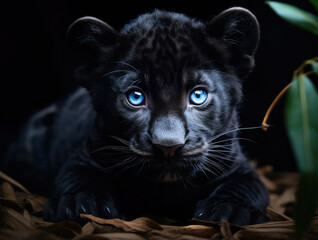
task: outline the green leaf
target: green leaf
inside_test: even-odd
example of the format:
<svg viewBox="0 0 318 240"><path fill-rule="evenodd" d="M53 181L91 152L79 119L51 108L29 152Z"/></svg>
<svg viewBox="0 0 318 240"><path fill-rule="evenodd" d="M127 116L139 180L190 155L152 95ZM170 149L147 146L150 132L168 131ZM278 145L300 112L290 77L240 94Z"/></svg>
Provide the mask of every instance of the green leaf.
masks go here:
<svg viewBox="0 0 318 240"><path fill-rule="evenodd" d="M318 104L318 96L316 88L308 77L304 75L295 77L293 83L288 92L286 106L286 124L289 137L301 172L312 172L314 167L318 170Z"/></svg>
<svg viewBox="0 0 318 240"><path fill-rule="evenodd" d="M298 237L301 237L308 227L312 219L315 215L315 211L317 206L318 198L317 188L318 182L318 178L317 174L311 173L312 174L306 173L301 175L300 180L297 191L296 195L297 203L296 201L295 212L296 226L296 230Z"/></svg>
<svg viewBox="0 0 318 240"><path fill-rule="evenodd" d="M314 213L318 198L318 94L316 88L308 77L304 75L300 75L295 78L292 85L288 91L285 112L285 120L288 134L297 162L301 175L301 181L298 189L296 209L296 225L297 233L300 234L305 231Z"/></svg>
<svg viewBox="0 0 318 240"><path fill-rule="evenodd" d="M318 0L309 0L310 2L316 9L318 12Z"/></svg>
<svg viewBox="0 0 318 240"><path fill-rule="evenodd" d="M314 62L312 63L311 64L312 68L315 72L315 73L318 77L318 62Z"/></svg>
<svg viewBox="0 0 318 240"><path fill-rule="evenodd" d="M318 17L312 14L294 6L289 4L279 2L271 1L267 1L266 3L273 9L275 13L288 22L312 33L318 35Z"/></svg>

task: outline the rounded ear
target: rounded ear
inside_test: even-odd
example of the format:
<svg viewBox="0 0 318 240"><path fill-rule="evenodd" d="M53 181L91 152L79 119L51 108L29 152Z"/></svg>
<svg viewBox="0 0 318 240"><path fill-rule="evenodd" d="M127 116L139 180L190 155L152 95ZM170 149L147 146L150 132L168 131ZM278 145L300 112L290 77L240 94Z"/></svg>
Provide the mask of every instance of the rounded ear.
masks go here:
<svg viewBox="0 0 318 240"><path fill-rule="evenodd" d="M224 11L212 19L206 26L206 30L210 36L217 39L222 41L228 50L229 52L231 64L233 65L237 73L240 77L244 77L253 69L254 65L254 54L257 48L259 41L259 25L257 20L255 16L248 10L244 8L238 7L234 7Z"/></svg>
<svg viewBox="0 0 318 240"><path fill-rule="evenodd" d="M89 88L91 82L89 76L91 69L96 66L100 56L107 56L114 47L118 39L119 35L113 28L104 22L96 18L92 17L83 17L78 19L70 25L67 34L67 46L70 51L72 60L77 68L75 72L75 78L79 79L83 86Z"/></svg>

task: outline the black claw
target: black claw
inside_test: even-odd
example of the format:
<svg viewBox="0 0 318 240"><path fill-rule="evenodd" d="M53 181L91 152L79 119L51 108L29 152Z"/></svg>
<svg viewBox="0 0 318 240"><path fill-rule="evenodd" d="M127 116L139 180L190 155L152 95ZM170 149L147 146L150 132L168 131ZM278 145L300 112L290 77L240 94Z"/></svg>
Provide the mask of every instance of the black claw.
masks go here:
<svg viewBox="0 0 318 240"><path fill-rule="evenodd" d="M228 200L212 199L208 199L211 201L202 201L197 204L197 208L195 214L196 218L201 219L217 222L225 221L226 220L236 225L245 225L266 222L266 216L261 211L257 210L253 207L247 206L243 203L239 202L235 202Z"/></svg>
<svg viewBox="0 0 318 240"><path fill-rule="evenodd" d="M230 219L230 222L236 225L248 225L250 222L251 214L251 210L248 209L244 207L240 206L238 206L238 207L233 213Z"/></svg>
<svg viewBox="0 0 318 240"><path fill-rule="evenodd" d="M81 205L80 208L81 212L80 210L80 213L88 214L88 212L86 208L84 207L86 206Z"/></svg>
<svg viewBox="0 0 318 240"><path fill-rule="evenodd" d="M56 211L56 207L54 203L54 201L50 200L49 199L44 207L43 216L43 217L45 221L52 221L54 216L54 214Z"/></svg>
<svg viewBox="0 0 318 240"><path fill-rule="evenodd" d="M110 208L107 206L105 206L105 209L108 213L110 216L112 214Z"/></svg>
<svg viewBox="0 0 318 240"><path fill-rule="evenodd" d="M201 218L203 215L203 213L201 211L197 216L197 218Z"/></svg>
<svg viewBox="0 0 318 240"><path fill-rule="evenodd" d="M65 195L57 199L50 199L47 203L45 207L43 215L45 220L55 222L68 219L84 224L89 220L87 219L79 217L81 213L87 214L91 214L95 216L98 216L106 218L114 218L120 217L114 205L113 200L109 194L102 197L97 198L93 193L80 192L74 195L72 194ZM102 214L96 210L100 205Z"/></svg>

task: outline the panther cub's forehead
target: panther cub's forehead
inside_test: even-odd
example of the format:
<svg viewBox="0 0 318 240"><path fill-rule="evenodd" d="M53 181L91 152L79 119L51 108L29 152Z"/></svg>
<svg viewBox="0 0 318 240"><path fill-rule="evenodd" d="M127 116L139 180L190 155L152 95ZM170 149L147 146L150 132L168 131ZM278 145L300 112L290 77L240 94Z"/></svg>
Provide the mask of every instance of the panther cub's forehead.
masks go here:
<svg viewBox="0 0 318 240"><path fill-rule="evenodd" d="M205 32L204 24L199 21L190 18L185 15L157 10L153 13L142 15L123 28L121 33L129 37L132 45L129 56L141 66L146 74L145 85L149 87L152 97L156 101L160 104L174 103L181 104L184 91L186 91L190 81L197 76L196 71L199 67L203 67L202 63L212 63L211 55L218 63L222 56L207 36ZM212 55L211 50L215 52ZM211 64L209 68L211 71Z"/></svg>
<svg viewBox="0 0 318 240"><path fill-rule="evenodd" d="M176 71L176 67L182 64L186 57L192 56L192 59L195 55L195 43L193 40L194 37L198 38L198 37L203 31L203 24L184 15L175 13L160 11L158 10L150 14L146 14L141 16L123 28L122 33L131 36L133 39L133 48L131 53L134 57L146 59L148 64L152 64L153 68L163 68L168 66L173 67Z"/></svg>

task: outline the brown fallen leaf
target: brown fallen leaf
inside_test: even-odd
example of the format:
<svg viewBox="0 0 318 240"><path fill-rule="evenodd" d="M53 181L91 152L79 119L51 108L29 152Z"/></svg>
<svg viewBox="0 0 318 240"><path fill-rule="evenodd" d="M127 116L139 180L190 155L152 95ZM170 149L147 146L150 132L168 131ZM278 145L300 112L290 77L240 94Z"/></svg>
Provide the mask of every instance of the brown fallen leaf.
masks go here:
<svg viewBox="0 0 318 240"><path fill-rule="evenodd" d="M278 191L276 193L280 194L285 190L290 187L295 188L297 187L299 180L299 174L294 172L281 172L279 173L273 173L270 179L276 183L278 187Z"/></svg>
<svg viewBox="0 0 318 240"><path fill-rule="evenodd" d="M82 232L82 228L81 227L78 223L70 221L60 221L62 222L55 223L48 226L38 227L39 230L42 230L58 237L69 239L71 239L73 238Z"/></svg>
<svg viewBox="0 0 318 240"><path fill-rule="evenodd" d="M250 230L248 229L239 231L233 235L233 239L240 240L255 240L259 239L264 240L295 240L297 239L294 230L281 228L277 228L274 232L273 229L265 231L256 230Z"/></svg>
<svg viewBox="0 0 318 240"><path fill-rule="evenodd" d="M100 237L104 240L145 240L147 239L137 234L133 233L103 233L101 234L97 234L93 235L96 237Z"/></svg>
<svg viewBox="0 0 318 240"><path fill-rule="evenodd" d="M30 204L30 205L32 209L32 213L42 212L45 205L47 201L47 198L32 194L31 194L27 196L24 201Z"/></svg>
<svg viewBox="0 0 318 240"><path fill-rule="evenodd" d="M95 229L95 228L92 222L87 222L82 228L82 234L85 235L90 235L94 233Z"/></svg>
<svg viewBox="0 0 318 240"><path fill-rule="evenodd" d="M209 239L212 240L221 240L222 238L221 233L216 233Z"/></svg>
<svg viewBox="0 0 318 240"><path fill-rule="evenodd" d="M46 232L39 230L32 230L34 231L28 230L24 230L16 231L5 229L0 229L0 240L45 240L65 240L65 239L57 237Z"/></svg>
<svg viewBox="0 0 318 240"><path fill-rule="evenodd" d="M4 198L0 197L0 203L1 205L15 210L20 213L23 213L24 207L25 209L25 205L24 203L17 200L11 200Z"/></svg>
<svg viewBox="0 0 318 240"><path fill-rule="evenodd" d="M0 228L4 228L14 230L25 230L34 229L32 223L20 213L10 208L2 206L0 206L0 217L1 215L0 222Z"/></svg>
<svg viewBox="0 0 318 240"><path fill-rule="evenodd" d="M14 190L11 184L7 182L4 182L1 186L1 192L0 190L1 197L2 197L9 200L17 200L15 195Z"/></svg>
<svg viewBox="0 0 318 240"><path fill-rule="evenodd" d="M18 182L7 175L1 171L0 172L0 179L1 179L17 187L26 193L30 194L28 193L31 193L22 185Z"/></svg>
<svg viewBox="0 0 318 240"><path fill-rule="evenodd" d="M269 207L267 209L267 213L268 217L272 220L270 221L289 221L293 219L279 212L274 210L273 208Z"/></svg>
<svg viewBox="0 0 318 240"><path fill-rule="evenodd" d="M96 234L103 233L120 232L125 232L124 230L117 228L111 225L102 225L95 222L92 222L93 225L95 229L94 228L94 233Z"/></svg>
<svg viewBox="0 0 318 240"><path fill-rule="evenodd" d="M147 233L141 233L141 234L145 239L150 240L205 240L210 239L210 237L206 238L198 237L190 235L186 235L176 234L169 233L164 231L155 230Z"/></svg>
<svg viewBox="0 0 318 240"><path fill-rule="evenodd" d="M20 188L13 184L14 180L6 176L5 179L0 176L0 240L38 240L42 239L49 240L63 240L67 239L78 240L103 240L107 239L116 240L218 240L262 240L295 239L295 223L290 216L293 216L293 210L295 199L294 195L298 180L298 174L292 173L275 173L271 167L262 167L258 173L263 175L262 180L267 182L271 201L271 208L266 209L271 221L266 223L246 226L236 226L226 222L220 223L193 219L181 222L171 219L167 222L164 218L160 223L145 217L136 219L132 221L125 221L118 219L103 219L89 215L82 214L82 216L92 220L82 227L76 223L68 221L57 223L52 223L43 221L42 216L42 211L47 199L24 191ZM318 240L318 217L314 218L304 239L309 240ZM285 214L288 210L288 216Z"/></svg>
<svg viewBox="0 0 318 240"><path fill-rule="evenodd" d="M29 223L33 225L32 222L29 212L25 209L23 211L23 216Z"/></svg>
<svg viewBox="0 0 318 240"><path fill-rule="evenodd" d="M270 202L271 207L275 209L277 211L283 214L286 212L286 205L290 203L294 203L296 200L295 196L296 190L296 188L291 187L287 187L279 196L280 197L272 198L271 199L271 204Z"/></svg>
<svg viewBox="0 0 318 240"><path fill-rule="evenodd" d="M51 222L47 222L43 220L43 219L33 215L33 214L30 215L32 223L34 224L35 228L50 226L50 225L55 224Z"/></svg>
<svg viewBox="0 0 318 240"><path fill-rule="evenodd" d="M106 225L110 225L116 228L122 229L123 230L127 232L146 232L154 230L163 230L163 229L159 224L152 220L148 218L144 217L138 218L132 221L126 221L119 219L105 219L97 217L87 214L80 214L81 217L87 218L99 224Z"/></svg>
<svg viewBox="0 0 318 240"><path fill-rule="evenodd" d="M246 226L244 229L260 229L277 228L282 228L291 229L295 229L295 221L293 220L289 220L291 221L286 221L268 222L259 224L251 225Z"/></svg>
<svg viewBox="0 0 318 240"><path fill-rule="evenodd" d="M231 230L230 225L227 221L223 221L221 222L221 226L220 230L222 235L225 239L230 239L232 238L232 234Z"/></svg>
<svg viewBox="0 0 318 240"><path fill-rule="evenodd" d="M278 190L278 186L275 182L268 178L273 172L273 167L271 166L264 166L258 169L257 168L257 172L260 178L264 184L268 191L273 192L277 192Z"/></svg>
<svg viewBox="0 0 318 240"><path fill-rule="evenodd" d="M164 228L164 232L169 235L173 235L171 234L178 235L186 235L204 238L209 238L216 233L220 232L219 231L217 228L201 225L190 225L188 226L173 226L166 228Z"/></svg>

